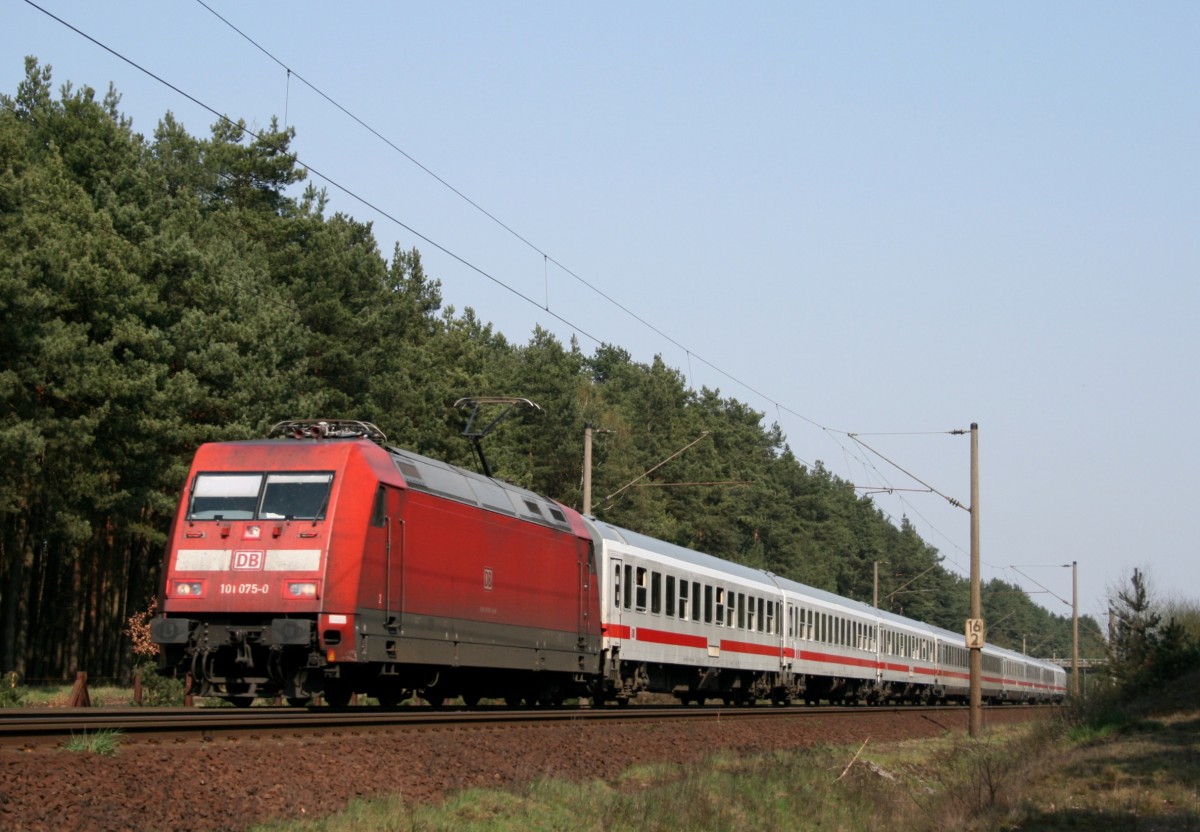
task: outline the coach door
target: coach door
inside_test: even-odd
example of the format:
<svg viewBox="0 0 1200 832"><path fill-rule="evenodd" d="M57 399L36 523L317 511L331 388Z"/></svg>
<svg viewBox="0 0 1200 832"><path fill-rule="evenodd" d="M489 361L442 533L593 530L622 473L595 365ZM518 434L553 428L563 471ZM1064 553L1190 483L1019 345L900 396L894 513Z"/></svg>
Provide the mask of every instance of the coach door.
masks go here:
<svg viewBox="0 0 1200 832"><path fill-rule="evenodd" d="M607 619L610 623L606 634L615 646L619 646L621 636L624 632L623 620L624 596L622 577L623 573L623 561L618 558L611 558L609 562L610 566L609 578L611 582L608 598L611 605Z"/></svg>

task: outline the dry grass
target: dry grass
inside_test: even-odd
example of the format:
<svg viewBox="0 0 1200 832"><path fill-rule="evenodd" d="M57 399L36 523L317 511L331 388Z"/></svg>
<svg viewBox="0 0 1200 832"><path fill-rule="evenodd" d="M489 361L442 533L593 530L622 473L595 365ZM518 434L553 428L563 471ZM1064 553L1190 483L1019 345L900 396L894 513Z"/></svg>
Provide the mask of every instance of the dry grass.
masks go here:
<svg viewBox="0 0 1200 832"><path fill-rule="evenodd" d="M1200 830L1200 707L1165 715L1138 719L1116 734L1084 743L1066 751L1056 766L1026 792L1021 809L1008 829L1039 830L1106 830L1110 829L1179 830Z"/></svg>

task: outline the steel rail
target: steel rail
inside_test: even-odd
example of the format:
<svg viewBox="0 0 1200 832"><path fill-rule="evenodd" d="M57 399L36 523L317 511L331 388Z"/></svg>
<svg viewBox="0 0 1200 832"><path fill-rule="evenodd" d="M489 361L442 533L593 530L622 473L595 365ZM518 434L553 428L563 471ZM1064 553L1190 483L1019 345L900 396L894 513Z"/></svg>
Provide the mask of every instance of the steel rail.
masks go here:
<svg viewBox="0 0 1200 832"><path fill-rule="evenodd" d="M932 714L965 710L963 705L925 706L901 705L867 707L799 706L733 707L716 705L697 707L658 706L635 708L573 708L513 710L504 707L458 710L417 707L392 710L364 707L295 709L266 707L247 709L17 709L0 711L0 746L25 746L58 743L76 736L105 731L120 732L123 741L160 741L165 737L180 741L199 741L274 733L325 733L333 731L400 730L559 722L616 721L655 721L833 717L848 718L872 714L905 713ZM993 708L1008 711L1021 707L1047 707L1006 705Z"/></svg>

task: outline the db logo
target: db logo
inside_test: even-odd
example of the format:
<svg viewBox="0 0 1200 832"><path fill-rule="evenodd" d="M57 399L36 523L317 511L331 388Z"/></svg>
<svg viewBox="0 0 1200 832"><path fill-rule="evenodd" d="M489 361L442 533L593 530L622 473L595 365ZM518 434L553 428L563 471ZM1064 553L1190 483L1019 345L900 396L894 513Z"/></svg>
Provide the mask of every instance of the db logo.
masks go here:
<svg viewBox="0 0 1200 832"><path fill-rule="evenodd" d="M262 551L244 550L234 552L232 569L237 570L262 570L264 563L265 553Z"/></svg>
<svg viewBox="0 0 1200 832"><path fill-rule="evenodd" d="M492 591L494 586L493 579L493 572L492 568L484 568L483 573L483 586L486 591Z"/></svg>

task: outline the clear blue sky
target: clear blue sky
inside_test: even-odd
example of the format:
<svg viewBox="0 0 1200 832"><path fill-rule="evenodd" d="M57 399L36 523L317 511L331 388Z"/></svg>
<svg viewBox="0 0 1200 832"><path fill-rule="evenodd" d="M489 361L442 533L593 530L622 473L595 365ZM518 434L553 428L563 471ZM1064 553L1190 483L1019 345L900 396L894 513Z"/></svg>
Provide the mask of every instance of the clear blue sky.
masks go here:
<svg viewBox="0 0 1200 832"><path fill-rule="evenodd" d="M936 433L980 423L983 576L1017 582L1053 612L1070 613L1071 573L1057 566L1078 560L1082 611L1102 616L1108 591L1143 567L1160 595L1200 600L1196 515L1200 261L1200 3L682 3L241 3L213 0L208 5L297 74L532 243L528 246L355 122L196 2L43 2L46 9L215 109L261 127L274 115L298 130L294 147L303 161L506 286L498 285L328 183L333 208L373 222L382 249L417 246L455 309L469 307L519 343L539 324L590 352L598 340L619 343L644 362L659 354L691 381L747 402L781 425L795 454L863 486L920 487L845 433L936 432L862 440L949 497L969 502L969 440ZM206 134L214 116L20 0L4 0L0 42L0 90L13 94L27 53L54 67L55 82L117 87L136 129L149 134L168 109L193 133ZM899 492L874 498L892 517L907 515L960 575L969 569L969 516L935 494ZM647 326L598 295L556 262L653 326Z"/></svg>

